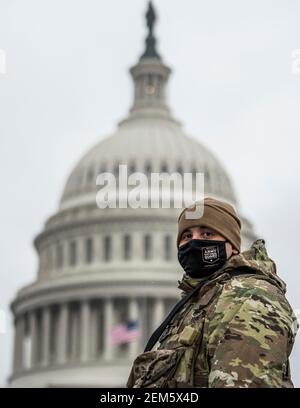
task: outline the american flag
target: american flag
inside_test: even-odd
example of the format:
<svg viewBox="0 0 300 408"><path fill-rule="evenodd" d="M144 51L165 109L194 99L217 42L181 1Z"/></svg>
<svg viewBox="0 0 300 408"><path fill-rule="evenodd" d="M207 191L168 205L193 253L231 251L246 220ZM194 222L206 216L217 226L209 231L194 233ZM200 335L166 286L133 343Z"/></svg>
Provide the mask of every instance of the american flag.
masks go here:
<svg viewBox="0 0 300 408"><path fill-rule="evenodd" d="M140 335L140 331L138 327L138 321L129 320L124 323L120 323L112 327L111 332L110 330L110 335L112 343L113 344L129 343L132 342L137 339Z"/></svg>

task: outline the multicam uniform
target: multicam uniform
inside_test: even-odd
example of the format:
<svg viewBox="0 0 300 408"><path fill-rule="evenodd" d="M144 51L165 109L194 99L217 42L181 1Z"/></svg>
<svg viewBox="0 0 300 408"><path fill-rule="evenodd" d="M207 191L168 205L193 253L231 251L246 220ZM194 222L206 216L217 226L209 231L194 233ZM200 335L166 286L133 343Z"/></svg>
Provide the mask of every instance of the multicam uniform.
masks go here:
<svg viewBox="0 0 300 408"><path fill-rule="evenodd" d="M206 387L214 388L245 387L274 387L289 388L293 387L290 374L289 359L298 327L297 320L285 296L285 283L277 276L275 263L268 257L263 240L256 240L249 250L233 256L203 284L199 292L192 296L182 309L172 318L152 350L142 353L135 359L127 383L128 388L157 388ZM200 279L192 279L185 274L178 287L182 290L182 298L199 283Z"/></svg>

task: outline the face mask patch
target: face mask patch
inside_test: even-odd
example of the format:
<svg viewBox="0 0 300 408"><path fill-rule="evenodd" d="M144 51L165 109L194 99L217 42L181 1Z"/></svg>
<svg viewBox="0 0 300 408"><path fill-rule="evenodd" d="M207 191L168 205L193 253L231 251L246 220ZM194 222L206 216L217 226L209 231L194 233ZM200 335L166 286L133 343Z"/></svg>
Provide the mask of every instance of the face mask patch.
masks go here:
<svg viewBox="0 0 300 408"><path fill-rule="evenodd" d="M202 248L202 254L203 262L210 264L217 262L219 259L219 251L217 246L214 246L210 247L206 247Z"/></svg>

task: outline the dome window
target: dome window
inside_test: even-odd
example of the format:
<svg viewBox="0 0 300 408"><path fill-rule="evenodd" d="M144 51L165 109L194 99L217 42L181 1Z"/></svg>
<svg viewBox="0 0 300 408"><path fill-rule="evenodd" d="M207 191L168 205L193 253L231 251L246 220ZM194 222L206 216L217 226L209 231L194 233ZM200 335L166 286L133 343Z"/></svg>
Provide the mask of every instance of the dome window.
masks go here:
<svg viewBox="0 0 300 408"><path fill-rule="evenodd" d="M124 236L123 245L123 257L125 260L129 260L131 258L132 254L132 242L131 237L130 235L126 235Z"/></svg>
<svg viewBox="0 0 300 408"><path fill-rule="evenodd" d="M172 243L171 237L170 235L166 235L164 238L164 257L166 261L170 261L172 258L171 242Z"/></svg>
<svg viewBox="0 0 300 408"><path fill-rule="evenodd" d="M85 242L85 259L86 263L91 263L93 261L94 255L93 241L92 238L87 238Z"/></svg>
<svg viewBox="0 0 300 408"><path fill-rule="evenodd" d="M205 176L208 183L210 182L210 174L206 169L205 174Z"/></svg>
<svg viewBox="0 0 300 408"><path fill-rule="evenodd" d="M135 172L136 172L136 167L135 163L131 163L128 168L128 173L129 175Z"/></svg>
<svg viewBox="0 0 300 408"><path fill-rule="evenodd" d="M161 167L161 171L162 173L166 172L167 174L168 170L168 167L166 163L162 163Z"/></svg>
<svg viewBox="0 0 300 408"><path fill-rule="evenodd" d="M191 172L194 178L195 174L196 176L197 170L197 169L195 165L193 165L191 169Z"/></svg>
<svg viewBox="0 0 300 408"><path fill-rule="evenodd" d="M211 179L210 174L206 166L203 171L204 173L205 191L207 192L210 187L210 181Z"/></svg>
<svg viewBox="0 0 300 408"><path fill-rule="evenodd" d="M106 172L106 167L104 164L99 168L97 176L98 175Z"/></svg>
<svg viewBox="0 0 300 408"><path fill-rule="evenodd" d="M150 162L147 162L145 166L145 174L148 176L150 176L152 171L152 167Z"/></svg>
<svg viewBox="0 0 300 408"><path fill-rule="evenodd" d="M53 265L52 250L51 246L49 246L47 247L46 256L46 266L49 272L50 271L53 269Z"/></svg>
<svg viewBox="0 0 300 408"><path fill-rule="evenodd" d="M72 241L70 244L69 251L69 262L70 266L75 266L77 263L77 245L76 241Z"/></svg>
<svg viewBox="0 0 300 408"><path fill-rule="evenodd" d="M113 168L113 173L116 179L118 178L119 174L119 163L116 163Z"/></svg>
<svg viewBox="0 0 300 408"><path fill-rule="evenodd" d="M152 237L148 234L144 236L144 259L147 260L151 259L152 257Z"/></svg>
<svg viewBox="0 0 300 408"><path fill-rule="evenodd" d="M61 243L58 243L56 247L56 267L59 269L63 267L63 247Z"/></svg>
<svg viewBox="0 0 300 408"><path fill-rule="evenodd" d="M89 169L87 173L87 182L92 182L94 177L94 171L92 167L90 168Z"/></svg>
<svg viewBox="0 0 300 408"><path fill-rule="evenodd" d="M178 164L176 169L176 173L177 172L181 175L183 175L184 171L183 172L183 168L181 164Z"/></svg>
<svg viewBox="0 0 300 408"><path fill-rule="evenodd" d="M111 237L109 236L105 236L104 239L104 249L103 247L104 259L105 261L109 261L111 260L112 252L112 248Z"/></svg>

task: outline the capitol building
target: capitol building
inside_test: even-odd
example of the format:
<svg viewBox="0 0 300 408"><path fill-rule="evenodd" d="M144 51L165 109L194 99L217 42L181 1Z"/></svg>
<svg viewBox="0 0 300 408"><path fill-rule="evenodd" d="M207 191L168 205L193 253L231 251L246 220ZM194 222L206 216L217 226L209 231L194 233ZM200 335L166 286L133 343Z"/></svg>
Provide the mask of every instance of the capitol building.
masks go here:
<svg viewBox="0 0 300 408"><path fill-rule="evenodd" d="M147 30L145 49L138 61L130 70L133 83L133 102L128 117L119 122L116 132L102 140L77 162L67 181L57 211L46 221L42 231L35 238L34 245L40 260L35 281L20 289L11 303L11 308L14 318L14 342L12 371L8 381L10 387L125 387L134 358L143 351L148 339L180 297L180 292L177 286L183 272L177 260L176 240L178 208L98 208L96 198L99 187L96 183L96 177L101 173L110 172L117 176L120 164L127 165L128 173L141 172L148 176L153 172L162 173L204 173L205 195L225 200L239 209L236 193L224 166L205 146L185 133L180 122L171 114L166 96L168 81L171 71L159 54L154 32L155 12L151 1L146 14ZM113 326L128 320L137 321L141 336L129 343L114 344L111 339L110 332ZM251 224L240 212L242 223L242 249L247 248L256 237Z"/></svg>

